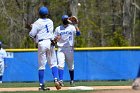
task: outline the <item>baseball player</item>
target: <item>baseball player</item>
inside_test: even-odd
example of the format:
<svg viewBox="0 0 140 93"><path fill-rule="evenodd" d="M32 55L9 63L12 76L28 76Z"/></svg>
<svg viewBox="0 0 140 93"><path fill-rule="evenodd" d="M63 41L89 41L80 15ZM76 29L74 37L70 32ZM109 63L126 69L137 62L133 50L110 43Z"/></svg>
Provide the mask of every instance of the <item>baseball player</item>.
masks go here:
<svg viewBox="0 0 140 93"><path fill-rule="evenodd" d="M4 71L4 57L5 59L7 55L6 52L2 47L2 42L0 40L0 83L2 83L2 79Z"/></svg>
<svg viewBox="0 0 140 93"><path fill-rule="evenodd" d="M29 31L29 36L33 38L38 45L38 63L39 67L38 69L39 81L40 85L39 90L50 90L49 88L45 88L44 85L44 72L46 63L48 62L49 65L52 71L52 72L54 79L55 86L57 89L61 89L61 87L57 79L58 78L58 74L57 61L55 52L54 47L55 46L51 46L51 41L54 37L53 30L54 29L53 25L53 21L51 19L47 18L48 12L48 8L43 6L39 8L39 12L40 18L32 24L32 28L30 32Z"/></svg>
<svg viewBox="0 0 140 93"><path fill-rule="evenodd" d="M136 90L140 90L140 64L139 67L138 71L137 76L134 80L132 84L132 89Z"/></svg>
<svg viewBox="0 0 140 93"><path fill-rule="evenodd" d="M55 36L60 36L60 40L57 43L58 49L57 53L58 61L58 66L59 80L60 80L59 82L61 86L64 86L63 81L63 72L65 63L66 61L69 70L70 78L70 85L73 86L74 86L74 37L75 35L78 36L80 35L80 32L78 27L71 24L69 24L68 15L64 15L63 14L62 19L63 24L59 26L55 29Z"/></svg>

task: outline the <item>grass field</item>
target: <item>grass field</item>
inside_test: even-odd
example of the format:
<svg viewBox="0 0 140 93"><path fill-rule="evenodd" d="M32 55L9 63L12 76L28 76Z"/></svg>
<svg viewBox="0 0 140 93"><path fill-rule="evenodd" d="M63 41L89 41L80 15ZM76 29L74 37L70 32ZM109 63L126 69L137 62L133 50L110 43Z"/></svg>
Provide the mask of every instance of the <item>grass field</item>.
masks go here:
<svg viewBox="0 0 140 93"><path fill-rule="evenodd" d="M132 82L131 80L129 81L77 81L75 82L76 86L131 86ZM9 88L24 87L38 87L38 82L3 82L5 83L0 84L0 88ZM64 90L60 91L47 91L47 92L48 93L83 93L90 92L92 91L75 90L77 91L71 90ZM54 83L52 82L48 82L45 84L49 87L53 87L54 85ZM46 92L34 91L29 91L27 92L26 90L26 93L42 93L46 93ZM70 86L69 82L66 82L64 83L66 87L70 87ZM15 92L17 91L13 92L9 92L12 93L25 93L25 92L22 91L18 92L20 91ZM7 92L0 92L3 93L9 93Z"/></svg>

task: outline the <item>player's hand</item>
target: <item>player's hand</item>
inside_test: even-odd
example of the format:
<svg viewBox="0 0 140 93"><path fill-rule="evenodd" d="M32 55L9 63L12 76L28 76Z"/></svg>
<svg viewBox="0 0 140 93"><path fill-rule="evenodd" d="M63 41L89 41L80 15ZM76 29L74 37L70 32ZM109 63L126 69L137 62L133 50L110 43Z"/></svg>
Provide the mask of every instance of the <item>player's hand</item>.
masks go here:
<svg viewBox="0 0 140 93"><path fill-rule="evenodd" d="M55 46L57 42L55 40L51 40L51 45L54 46Z"/></svg>
<svg viewBox="0 0 140 93"><path fill-rule="evenodd" d="M25 28L29 29L30 31L32 28L32 24L28 24L28 22L25 26Z"/></svg>
<svg viewBox="0 0 140 93"><path fill-rule="evenodd" d="M61 35L57 35L55 38L57 42L61 39Z"/></svg>
<svg viewBox="0 0 140 93"><path fill-rule="evenodd" d="M38 48L38 44L36 42L35 47Z"/></svg>
<svg viewBox="0 0 140 93"><path fill-rule="evenodd" d="M51 45L55 46L57 43L61 38L61 37L62 36L58 35L53 39L55 40L51 40Z"/></svg>

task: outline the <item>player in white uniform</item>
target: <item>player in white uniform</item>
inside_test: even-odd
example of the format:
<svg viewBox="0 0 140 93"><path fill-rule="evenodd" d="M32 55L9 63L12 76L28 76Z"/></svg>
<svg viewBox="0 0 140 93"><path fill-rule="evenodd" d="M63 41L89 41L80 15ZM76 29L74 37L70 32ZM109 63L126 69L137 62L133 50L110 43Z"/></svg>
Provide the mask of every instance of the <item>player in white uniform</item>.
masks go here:
<svg viewBox="0 0 140 93"><path fill-rule="evenodd" d="M2 47L2 42L0 40L0 83L2 83L2 79L4 71L4 57L5 59L7 55L6 52Z"/></svg>
<svg viewBox="0 0 140 93"><path fill-rule="evenodd" d="M56 56L54 46L51 46L51 40L54 39L53 29L54 29L53 25L53 21L51 19L47 18L48 12L48 8L43 6L41 8L40 6L39 12L40 18L32 24L32 28L30 32L29 31L29 36L33 38L38 45L38 61L39 69L38 67L39 73L38 71L39 79L40 86L39 90L51 90L48 88L44 88L44 72L46 63L48 62L49 65L52 70L52 72L54 80L55 85L57 89L60 89L61 88L60 84L59 84L57 79L58 77L58 69Z"/></svg>
<svg viewBox="0 0 140 93"><path fill-rule="evenodd" d="M70 77L71 81L70 79L70 83L73 87L74 83L74 38L75 34L77 36L81 35L80 34L79 28L73 25L69 24L68 19L69 18L68 15L63 15L62 18L63 25L58 26L55 30L55 36L60 36L60 40L57 43L58 49L57 53L58 61L59 80L60 80L59 82L61 86L65 86L63 84L63 73L65 62L67 62L67 64L69 71Z"/></svg>

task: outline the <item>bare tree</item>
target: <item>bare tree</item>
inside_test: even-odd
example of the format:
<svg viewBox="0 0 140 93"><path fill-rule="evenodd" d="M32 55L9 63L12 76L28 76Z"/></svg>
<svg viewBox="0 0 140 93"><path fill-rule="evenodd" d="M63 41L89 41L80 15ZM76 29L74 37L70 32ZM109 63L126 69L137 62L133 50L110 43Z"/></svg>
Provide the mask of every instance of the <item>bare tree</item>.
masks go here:
<svg viewBox="0 0 140 93"><path fill-rule="evenodd" d="M101 45L101 46L105 46L105 44L104 33L103 29L102 25L103 27L102 20L103 22L102 17L102 3L101 5L102 1L100 0L96 0L96 6L98 10L97 16L98 14L98 20L97 18L98 21L99 29L101 33L101 39L100 37L101 41L100 39L101 43L100 41Z"/></svg>
<svg viewBox="0 0 140 93"><path fill-rule="evenodd" d="M115 32L116 28L116 24L115 26L116 23L115 20L116 22L115 17L115 12L116 14L115 7L116 9L115 4L116 4L115 0L111 0L112 10L112 32Z"/></svg>
<svg viewBox="0 0 140 93"><path fill-rule="evenodd" d="M78 0L69 0L70 9L71 13L72 16L76 16L77 18L78 10Z"/></svg>
<svg viewBox="0 0 140 93"><path fill-rule="evenodd" d="M131 45L132 41L131 43L132 39L132 30L133 16L133 12L131 2L132 4L132 0L124 0L123 7L123 26L124 34L127 41L128 39L128 44Z"/></svg>

